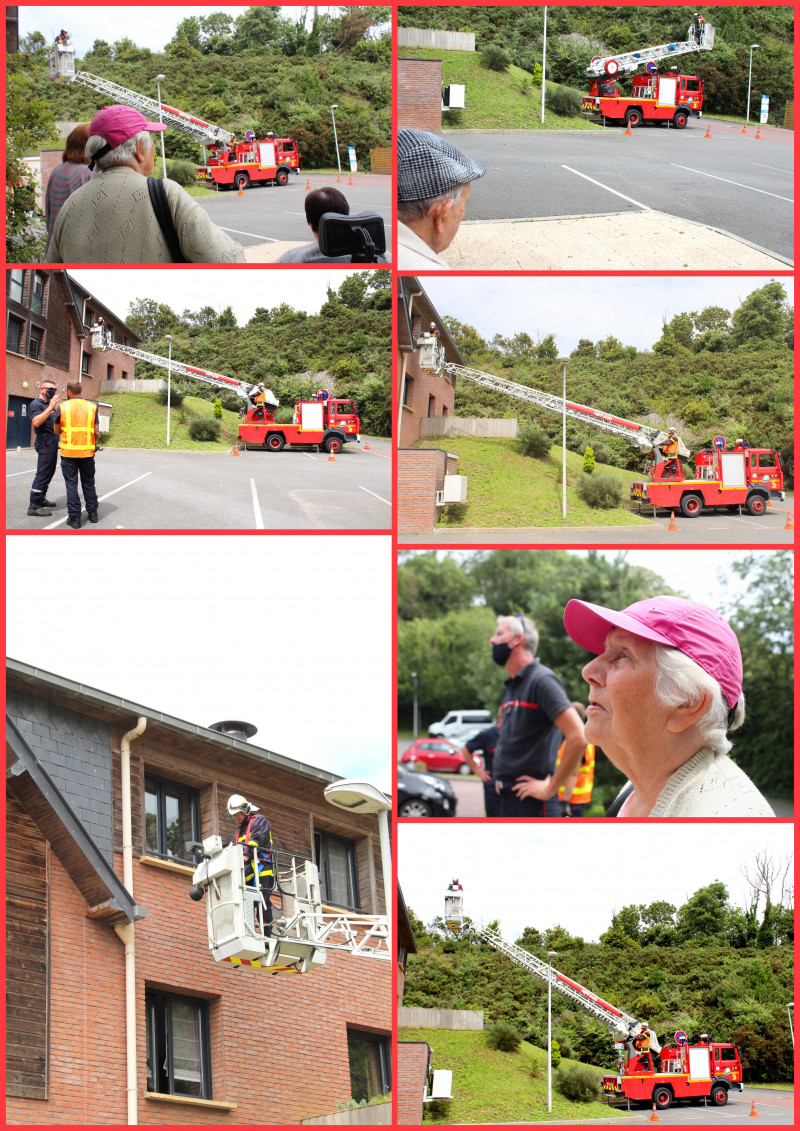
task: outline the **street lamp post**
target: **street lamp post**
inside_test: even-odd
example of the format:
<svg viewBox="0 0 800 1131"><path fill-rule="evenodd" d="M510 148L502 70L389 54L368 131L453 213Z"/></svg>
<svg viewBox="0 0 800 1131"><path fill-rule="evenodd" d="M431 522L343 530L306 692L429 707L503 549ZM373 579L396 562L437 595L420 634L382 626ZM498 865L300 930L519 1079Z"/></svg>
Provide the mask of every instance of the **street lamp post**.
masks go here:
<svg viewBox="0 0 800 1131"><path fill-rule="evenodd" d="M548 1112L552 1112L552 1013L551 1009L552 991L552 959L557 956L557 952L548 951L548 1027L547 1050L548 1080Z"/></svg>
<svg viewBox="0 0 800 1131"><path fill-rule="evenodd" d="M792 1042L794 1048L794 1039L793 1030L792 1015L792 1011L794 1007L794 1003L787 1003L787 1011L789 1016L790 1026L790 1031Z"/></svg>
<svg viewBox="0 0 800 1131"><path fill-rule="evenodd" d="M418 677L416 672L410 672L411 676L414 681L413 717L413 736L415 740L418 735Z"/></svg>
<svg viewBox="0 0 800 1131"><path fill-rule="evenodd" d="M163 126L163 116L161 100L160 82L165 79L165 75L159 74L156 79L157 83L159 110L159 121ZM161 137L162 172L162 179L166 178L165 148L164 145L164 130L161 130Z"/></svg>
<svg viewBox="0 0 800 1131"><path fill-rule="evenodd" d="M168 446L170 443L170 418L171 396L171 352L173 339L171 335L164 335L169 344L168 361L168 385L167 416L167 436L166 441Z"/></svg>
<svg viewBox="0 0 800 1131"><path fill-rule="evenodd" d="M391 933L392 915L392 867L388 815L391 810L391 802L383 792L369 782L356 779L342 779L326 787L323 792L325 799L334 806L353 813L374 814L378 815L381 864L383 877L385 906L388 926Z"/></svg>
<svg viewBox="0 0 800 1131"><path fill-rule="evenodd" d="M753 53L754 49L758 49L761 45L755 44L750 46L749 68L748 85L747 110L746 119L748 125L749 125L750 103L751 93L752 63Z"/></svg>
<svg viewBox="0 0 800 1131"><path fill-rule="evenodd" d="M331 110L333 126L335 147L336 151L337 163L339 174L341 174L341 164L338 146L338 139L337 135L334 111L338 106L338 104L333 104L330 108Z"/></svg>

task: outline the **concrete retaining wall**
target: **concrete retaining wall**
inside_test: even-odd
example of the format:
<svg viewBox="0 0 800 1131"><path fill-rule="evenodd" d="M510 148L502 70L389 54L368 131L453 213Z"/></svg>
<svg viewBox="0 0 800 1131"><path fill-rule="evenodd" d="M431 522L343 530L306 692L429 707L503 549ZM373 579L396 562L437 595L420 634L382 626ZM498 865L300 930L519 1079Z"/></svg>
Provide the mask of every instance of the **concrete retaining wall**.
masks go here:
<svg viewBox="0 0 800 1131"><path fill-rule="evenodd" d="M464 51L475 52L475 33L464 33L430 29L415 29L399 28L398 33L398 47L420 47L441 50Z"/></svg>
<svg viewBox="0 0 800 1131"><path fill-rule="evenodd" d="M515 437L519 435L519 421L515 418L501 419L442 417L428 417L421 420L421 436L442 436L450 434L457 434L490 437Z"/></svg>
<svg viewBox="0 0 800 1131"><path fill-rule="evenodd" d="M398 1007L398 1027L430 1028L456 1030L484 1030L484 1012L480 1010L445 1010L408 1007Z"/></svg>
<svg viewBox="0 0 800 1131"><path fill-rule="evenodd" d="M327 1115L301 1120L301 1125L320 1124L361 1125L390 1125L392 1121L392 1105L390 1101L341 1111Z"/></svg>
<svg viewBox="0 0 800 1131"><path fill-rule="evenodd" d="M155 393L167 388L167 382L163 379L116 379L101 381L100 393L130 392Z"/></svg>

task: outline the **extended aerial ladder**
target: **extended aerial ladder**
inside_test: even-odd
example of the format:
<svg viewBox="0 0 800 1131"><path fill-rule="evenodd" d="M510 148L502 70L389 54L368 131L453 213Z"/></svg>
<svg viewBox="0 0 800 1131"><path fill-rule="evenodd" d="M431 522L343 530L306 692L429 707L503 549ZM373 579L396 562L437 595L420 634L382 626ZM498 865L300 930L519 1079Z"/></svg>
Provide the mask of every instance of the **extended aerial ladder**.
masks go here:
<svg viewBox="0 0 800 1131"><path fill-rule="evenodd" d="M432 333L421 335L418 341L418 362L421 368L435 375L443 373L452 378L460 377L485 388L501 392L515 398L562 415L566 412L568 417L615 435L624 437L635 446L646 451L654 451L668 439L668 432L606 413L601 410L567 401L560 397L489 373L446 361L442 342ZM678 456L689 459L690 452L679 439Z"/></svg>
<svg viewBox="0 0 800 1131"><path fill-rule="evenodd" d="M112 103L123 104L138 110L146 116L170 126L191 137L197 144L214 149L223 149L229 145L233 136L230 132L196 117L88 72L75 70L74 48L67 38L66 42L56 42L48 51L49 77L55 81L79 82L108 98Z"/></svg>
<svg viewBox="0 0 800 1131"><path fill-rule="evenodd" d="M655 65L660 61L699 51L710 51L714 46L715 24L701 24L699 28L693 23L687 31L687 40L680 42L641 48L636 51L622 53L603 57L595 56L586 71L586 75L591 78L606 76L614 78L632 74L641 67L651 63Z"/></svg>
<svg viewBox="0 0 800 1131"><path fill-rule="evenodd" d="M513 962L544 983L549 984L553 990L605 1025L615 1043L621 1062L648 1051L659 1054L661 1047L655 1034L641 1021L608 1003L586 988L519 946L506 942L499 933L488 927L471 923L469 928L482 939ZM445 923L455 933L460 933L464 925L462 890L448 890L445 895Z"/></svg>
<svg viewBox="0 0 800 1131"><path fill-rule="evenodd" d="M166 369L176 374L188 377L231 391L244 400L250 405L257 389L256 385L245 382L183 363L173 358L170 359L129 346L114 342L110 330L100 323L90 326L92 348L102 352L113 350ZM265 390L265 405L273 410L279 406L278 400L270 390Z"/></svg>

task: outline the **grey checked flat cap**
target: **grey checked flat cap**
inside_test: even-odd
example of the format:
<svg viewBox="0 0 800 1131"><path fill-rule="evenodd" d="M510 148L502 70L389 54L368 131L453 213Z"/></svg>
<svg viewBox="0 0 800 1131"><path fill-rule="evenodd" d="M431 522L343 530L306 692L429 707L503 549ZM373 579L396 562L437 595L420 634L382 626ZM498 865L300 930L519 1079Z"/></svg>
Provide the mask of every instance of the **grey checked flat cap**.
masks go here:
<svg viewBox="0 0 800 1131"><path fill-rule="evenodd" d="M398 147L397 188L399 204L439 196L449 192L459 185L478 179L486 173L486 166L470 158L441 137L425 131L414 129L405 129L398 132Z"/></svg>

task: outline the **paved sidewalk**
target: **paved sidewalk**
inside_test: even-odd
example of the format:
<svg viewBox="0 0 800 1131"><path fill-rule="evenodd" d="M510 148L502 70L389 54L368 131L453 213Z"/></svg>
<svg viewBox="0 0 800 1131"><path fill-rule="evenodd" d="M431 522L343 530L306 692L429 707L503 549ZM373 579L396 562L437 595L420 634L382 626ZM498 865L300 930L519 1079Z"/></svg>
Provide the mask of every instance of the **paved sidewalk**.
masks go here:
<svg viewBox="0 0 800 1131"><path fill-rule="evenodd" d="M454 270L671 270L736 271L740 270L787 271L791 265L769 253L723 231L657 211L647 211L509 221L467 221L462 224L452 244L443 255Z"/></svg>

